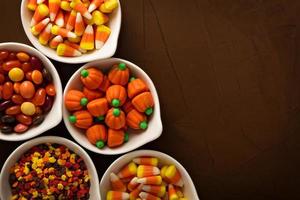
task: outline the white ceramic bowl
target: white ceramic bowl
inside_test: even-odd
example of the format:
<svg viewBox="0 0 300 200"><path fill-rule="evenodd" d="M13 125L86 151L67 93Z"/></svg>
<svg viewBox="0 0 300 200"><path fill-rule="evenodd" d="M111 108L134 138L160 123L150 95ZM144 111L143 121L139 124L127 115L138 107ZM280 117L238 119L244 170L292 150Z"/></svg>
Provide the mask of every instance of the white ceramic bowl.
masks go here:
<svg viewBox="0 0 300 200"><path fill-rule="evenodd" d="M31 29L30 25L31 19L34 13L27 8L27 4L28 0L22 0L21 7L21 18L23 27L26 34L31 43L40 51L48 57L57 61L65 63L83 63L93 61L99 59L103 59L108 58L113 56L116 50L121 26L121 8L120 1L118 8L114 12L110 14L110 19L108 25L111 30L111 34L107 41L101 49L92 51L84 54L78 57L64 57L56 55L56 51L47 46L44 46L39 43L38 38L31 33Z"/></svg>
<svg viewBox="0 0 300 200"><path fill-rule="evenodd" d="M124 166L134 159L134 158L139 157L145 156L156 157L159 159L159 165L167 165L174 164L179 171L182 177L184 185L183 190L184 195L187 199L192 200L199 200L196 189L192 180L188 173L182 165L176 160L170 156L164 153L156 151L150 150L137 150L139 151L134 151L124 155L119 158L112 163L106 171L103 176L100 183L100 187L101 199L106 199L106 194L111 188L110 179L110 175L112 172L115 173L119 172L123 166Z"/></svg>
<svg viewBox="0 0 300 200"><path fill-rule="evenodd" d="M61 109L62 101L62 90L61 81L55 67L48 58L35 49L27 45L19 43L0 43L0 50L23 51L33 56L35 56L41 60L45 68L49 71L52 76L54 85L56 90L56 96L52 107L45 117L44 121L40 125L29 128L25 133L19 134L15 133L9 134L4 134L0 132L0 140L13 141L17 141L26 140L37 136L54 127L59 124L62 119L62 113Z"/></svg>
<svg viewBox="0 0 300 200"><path fill-rule="evenodd" d="M112 148L104 147L103 149L99 149L95 146L90 143L84 133L84 131L77 128L69 122L68 117L70 114L65 107L63 103L63 119L66 126L69 132L76 141L83 146L88 149L96 153L103 154L119 154L128 152L133 150L147 143L156 139L161 135L162 131L162 125L160 113L160 106L158 97L157 92L154 85L152 81L146 73L140 68L136 65L128 61L122 59L116 58L109 58L111 59L99 60L86 64L75 72L70 79L67 84L64 91L64 97L68 90L75 89L82 90L82 84L80 80L80 74L81 70L90 67L97 67L102 70L107 72L113 65L122 62L126 64L131 71L131 73L145 81L149 88L152 94L155 104L154 111L149 120L148 128L144 131L140 133L132 133L129 131L130 135L129 141L121 146L116 148Z"/></svg>
<svg viewBox="0 0 300 200"><path fill-rule="evenodd" d="M28 141L17 148L7 159L2 168L0 176L0 199L6 200L10 199L11 195L11 189L9 183L9 174L10 169L18 160L24 153L34 146L45 143L55 143L64 145L82 158L83 158L89 172L91 184L90 191L90 199L96 200L100 200L99 183L98 175L95 167L92 160L86 152L80 146L73 142L67 139L61 137L51 136L44 136L46 137L41 137Z"/></svg>

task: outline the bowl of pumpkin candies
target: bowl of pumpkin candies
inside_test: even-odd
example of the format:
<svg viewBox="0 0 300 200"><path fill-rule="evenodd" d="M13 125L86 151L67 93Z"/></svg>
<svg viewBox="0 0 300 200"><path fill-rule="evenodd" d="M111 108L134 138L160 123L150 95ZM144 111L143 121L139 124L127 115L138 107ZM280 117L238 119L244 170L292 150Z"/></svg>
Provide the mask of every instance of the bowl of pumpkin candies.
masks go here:
<svg viewBox="0 0 300 200"><path fill-rule="evenodd" d="M99 60L87 64L83 66L75 72L68 82L64 90L63 119L66 126L72 137L80 144L86 148L96 153L103 154L121 154L135 149L145 144L158 138L162 132L162 124L160 114L160 107L157 92L153 83L149 76L140 68L136 65L128 61L117 58L109 58L111 59Z"/></svg>

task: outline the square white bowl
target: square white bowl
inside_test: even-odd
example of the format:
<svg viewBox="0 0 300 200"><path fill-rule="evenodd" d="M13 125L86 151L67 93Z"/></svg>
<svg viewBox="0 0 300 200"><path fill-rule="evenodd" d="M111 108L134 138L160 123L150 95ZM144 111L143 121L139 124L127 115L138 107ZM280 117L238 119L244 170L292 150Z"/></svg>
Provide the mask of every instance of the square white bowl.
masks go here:
<svg viewBox="0 0 300 200"><path fill-rule="evenodd" d="M121 26L121 6L119 1L119 6L110 14L109 19L108 25L111 29L111 33L108 39L102 48L98 50L94 50L84 54L78 57L64 57L56 55L56 50L50 48L39 43L38 38L31 33L31 28L30 23L33 15L33 11L32 11L27 8L27 4L28 0L22 0L21 7L21 19L24 30L28 38L33 45L37 49L48 57L54 60L65 63L81 63L90 62L99 59L103 59L111 57L115 54L118 42L119 35Z"/></svg>
<svg viewBox="0 0 300 200"><path fill-rule="evenodd" d="M23 51L33 56L35 56L41 60L44 66L50 73L53 79L53 83L55 87L56 91L56 95L54 99L53 105L50 111L45 115L45 119L40 125L31 127L25 132L21 134L15 133L8 134L4 134L0 132L0 140L13 141L20 141L29 139L37 136L43 133L59 124L62 119L62 87L60 78L56 69L49 59L35 49L27 45L19 43L13 43L7 42L9 43L0 43L0 50L19 51Z"/></svg>
<svg viewBox="0 0 300 200"><path fill-rule="evenodd" d="M90 143L85 135L85 131L77 128L69 122L68 118L70 114L63 102L63 119L66 126L68 130L71 135L79 144L93 152L101 154L106 154L111 155L125 153L133 150L141 146L158 138L162 133L162 125L160 113L160 107L158 95L155 87L152 81L148 75L140 68L136 65L128 61L122 59L116 58L109 58L111 59L99 60L95 61L87 64L83 66L74 73L68 82L65 88L64 93L64 97L68 91L72 89L82 89L82 84L80 80L80 74L81 70L90 67L96 67L104 71L109 70L113 65L121 62L125 63L132 73L137 77L142 79L146 83L149 88L154 100L154 111L149 120L148 128L144 131L137 133L132 133L136 131L129 131L129 141L123 144L122 146L114 148L108 148L107 146L102 149L98 149L97 147Z"/></svg>

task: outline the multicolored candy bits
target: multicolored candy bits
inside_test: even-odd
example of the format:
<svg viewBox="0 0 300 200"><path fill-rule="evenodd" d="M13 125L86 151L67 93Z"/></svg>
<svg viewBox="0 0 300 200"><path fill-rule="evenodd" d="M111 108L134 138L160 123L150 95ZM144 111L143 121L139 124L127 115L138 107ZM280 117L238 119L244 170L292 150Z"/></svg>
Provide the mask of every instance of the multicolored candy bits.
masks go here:
<svg viewBox="0 0 300 200"><path fill-rule="evenodd" d="M183 190L184 185L182 181L181 175L177 168L172 164L164 166L159 164L159 159L154 157L146 157L141 157L135 158L129 163L121 168L120 172L115 172L110 174L111 189L107 192L106 196L106 200L136 200L140 199L151 200L188 200L184 197Z"/></svg>
<svg viewBox="0 0 300 200"><path fill-rule="evenodd" d="M64 145L47 143L46 144L42 144L33 147L24 154L21 157L18 161L10 170L9 183L11 187L12 195L11 199L14 200L37 199L72 199L85 200L89 199L90 179L86 165L81 157L80 157Z"/></svg>
<svg viewBox="0 0 300 200"><path fill-rule="evenodd" d="M39 42L43 45L48 45L51 49L56 49L57 55L67 57L72 57L81 56L82 54L95 49L101 49L111 34L111 30L108 26L109 18L110 18L109 14L113 12L118 6L118 0L94 0L90 1L86 0L28 0L27 7L29 10L33 11L33 14L30 25L32 34L38 38Z"/></svg>

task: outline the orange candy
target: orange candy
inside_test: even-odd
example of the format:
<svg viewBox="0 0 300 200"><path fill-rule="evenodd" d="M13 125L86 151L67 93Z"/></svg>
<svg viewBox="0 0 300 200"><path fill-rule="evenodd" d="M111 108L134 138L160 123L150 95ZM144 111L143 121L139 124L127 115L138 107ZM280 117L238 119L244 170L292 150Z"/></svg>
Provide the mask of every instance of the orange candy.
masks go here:
<svg viewBox="0 0 300 200"><path fill-rule="evenodd" d="M43 81L43 77L42 73L38 70L33 70L31 76L33 82L38 85L42 83Z"/></svg>
<svg viewBox="0 0 300 200"><path fill-rule="evenodd" d="M35 93L35 88L33 84L31 83L33 82L27 81L23 81L20 86L20 94L21 94L23 98L29 99L33 97Z"/></svg>
<svg viewBox="0 0 300 200"><path fill-rule="evenodd" d="M2 98L6 100L10 99L12 97L13 93L13 84L10 82L5 82L3 85L2 94Z"/></svg>
<svg viewBox="0 0 300 200"><path fill-rule="evenodd" d="M46 89L46 91L47 95L51 96L55 96L56 94L55 86L51 83L47 85L45 89Z"/></svg>
<svg viewBox="0 0 300 200"><path fill-rule="evenodd" d="M32 100L32 103L36 106L42 106L45 102L46 94L46 90L43 88L39 88L36 92Z"/></svg>

